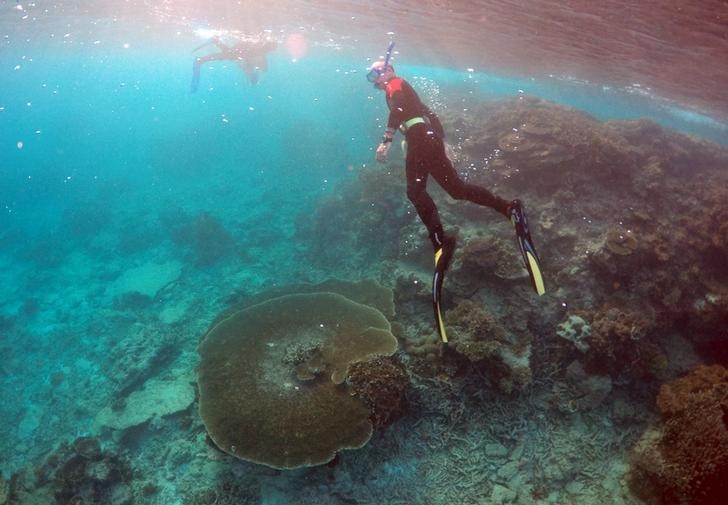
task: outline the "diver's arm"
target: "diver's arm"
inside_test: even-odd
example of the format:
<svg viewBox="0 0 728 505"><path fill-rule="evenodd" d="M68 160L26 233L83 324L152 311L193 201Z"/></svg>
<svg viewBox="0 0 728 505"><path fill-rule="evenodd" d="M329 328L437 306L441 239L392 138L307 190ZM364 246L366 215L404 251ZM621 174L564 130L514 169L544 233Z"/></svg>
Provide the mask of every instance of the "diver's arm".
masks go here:
<svg viewBox="0 0 728 505"><path fill-rule="evenodd" d="M231 51L231 47L222 42L220 38L215 36L211 40L211 42L215 44L222 53L230 53Z"/></svg>
<svg viewBox="0 0 728 505"><path fill-rule="evenodd" d="M211 54L201 57L196 58L195 63L198 65L212 61L226 60L230 58L224 53L220 52L221 53L215 53Z"/></svg>
<svg viewBox="0 0 728 505"><path fill-rule="evenodd" d="M376 160L383 163L386 159L389 150L392 144L393 137L396 131L395 129L388 127L385 131L381 142L377 148L375 156Z"/></svg>

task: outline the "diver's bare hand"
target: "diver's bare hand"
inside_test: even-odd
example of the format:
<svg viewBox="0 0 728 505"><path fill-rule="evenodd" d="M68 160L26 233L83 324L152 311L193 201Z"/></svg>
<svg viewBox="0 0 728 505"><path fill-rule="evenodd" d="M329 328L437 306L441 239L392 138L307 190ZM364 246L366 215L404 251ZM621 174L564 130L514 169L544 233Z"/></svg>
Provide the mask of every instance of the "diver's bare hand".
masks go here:
<svg viewBox="0 0 728 505"><path fill-rule="evenodd" d="M376 161L383 163L386 160L388 152L391 146L391 142L386 142L380 143L376 151Z"/></svg>

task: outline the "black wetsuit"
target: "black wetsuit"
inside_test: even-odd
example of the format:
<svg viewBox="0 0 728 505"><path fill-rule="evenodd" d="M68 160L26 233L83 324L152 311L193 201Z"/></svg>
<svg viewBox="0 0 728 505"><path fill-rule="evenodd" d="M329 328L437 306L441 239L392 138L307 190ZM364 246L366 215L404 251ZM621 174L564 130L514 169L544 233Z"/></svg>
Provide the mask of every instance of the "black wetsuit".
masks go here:
<svg viewBox="0 0 728 505"><path fill-rule="evenodd" d="M496 196L483 187L467 183L459 177L445 152L443 128L438 118L420 99L411 85L397 76L388 82L385 89L389 111L388 128L396 130L413 118L422 117L427 122L415 124L405 131L407 145L406 166L407 196L414 205L421 219L427 228L435 250L442 246L443 230L437 209L432 199L425 189L430 174L453 199L466 200L484 206L490 207L508 217L508 201Z"/></svg>

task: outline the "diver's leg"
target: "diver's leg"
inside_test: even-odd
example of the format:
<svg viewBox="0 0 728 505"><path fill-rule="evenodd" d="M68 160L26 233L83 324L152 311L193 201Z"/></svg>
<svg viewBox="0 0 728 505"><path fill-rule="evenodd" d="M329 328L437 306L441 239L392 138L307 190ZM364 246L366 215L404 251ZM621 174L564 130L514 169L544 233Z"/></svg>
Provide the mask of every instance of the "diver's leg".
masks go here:
<svg viewBox="0 0 728 505"><path fill-rule="evenodd" d="M191 92L193 93L197 91L199 85L200 75L201 68L202 64L212 61L223 59L223 53L215 53L201 57L196 58L193 62L193 72L191 86Z"/></svg>
<svg viewBox="0 0 728 505"><path fill-rule="evenodd" d="M443 245L444 234L438 211L434 202L426 190L428 174L424 167L426 161L416 154L417 149L410 146L407 153L406 169L407 196L414 206L421 220L426 227L428 231L430 239L435 250L439 249Z"/></svg>
<svg viewBox="0 0 728 505"><path fill-rule="evenodd" d="M456 245L456 240L454 236L445 236L436 206L426 190L429 164L428 154L422 145L409 145L407 152L407 162L406 166L407 182L407 193L408 197L415 207L420 218L427 227L433 247L435 268L433 273L432 288L432 303L436 329L443 343L447 343L448 339L442 315L441 305L444 277L454 253Z"/></svg>
<svg viewBox="0 0 728 505"><path fill-rule="evenodd" d="M199 60L201 59L197 58L193 61L193 68L191 86L191 92L194 93L197 91L199 85L200 75L200 70L201 64Z"/></svg>
<svg viewBox="0 0 728 505"><path fill-rule="evenodd" d="M259 80L259 75L257 67L249 60L245 60L243 64L241 65L248 80L251 85L256 85Z"/></svg>
<svg viewBox="0 0 728 505"><path fill-rule="evenodd" d="M507 217L510 218L508 210L509 202L506 200L493 194L484 187L468 183L462 180L457 173L445 153L443 149L432 157L435 161L433 163L434 168L431 172L432 176L451 197L458 200L466 200L482 206L490 207Z"/></svg>

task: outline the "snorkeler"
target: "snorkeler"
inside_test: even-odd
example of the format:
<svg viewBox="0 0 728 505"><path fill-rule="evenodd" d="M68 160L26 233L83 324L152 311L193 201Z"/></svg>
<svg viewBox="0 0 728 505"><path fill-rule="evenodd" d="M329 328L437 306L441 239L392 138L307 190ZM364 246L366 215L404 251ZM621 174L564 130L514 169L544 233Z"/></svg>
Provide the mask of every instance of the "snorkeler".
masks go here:
<svg viewBox="0 0 728 505"><path fill-rule="evenodd" d="M259 79L259 71L267 71L267 54L277 48L277 43L273 40L261 36L242 40L233 46L229 46L223 43L219 37L214 37L209 41L195 49L196 51L212 43L218 48L219 52L196 58L193 63L193 72L191 86L191 92L196 92L199 84L201 65L210 61L229 60L233 61L241 67L250 83L255 86Z"/></svg>
<svg viewBox="0 0 728 505"><path fill-rule="evenodd" d="M430 174L453 199L466 200L495 210L511 220L516 228L516 232L524 263L530 275L533 287L540 296L545 292L537 254L531 240L526 216L519 200L508 201L479 186L465 182L458 175L446 153L443 128L438 118L420 99L410 84L396 74L389 61L394 42L389 47L384 61L377 61L370 68L366 78L377 88L384 91L389 111L388 123L381 142L376 150L376 161L385 162L396 130L400 129L406 137L406 173L407 195L427 229L434 250L435 270L433 277L433 306L437 330L443 342L448 342L440 310L441 290L444 276L456 246L456 237L444 233L436 205L427 192L427 181Z"/></svg>

